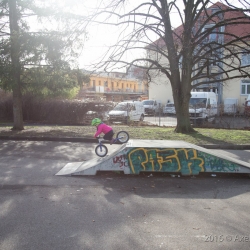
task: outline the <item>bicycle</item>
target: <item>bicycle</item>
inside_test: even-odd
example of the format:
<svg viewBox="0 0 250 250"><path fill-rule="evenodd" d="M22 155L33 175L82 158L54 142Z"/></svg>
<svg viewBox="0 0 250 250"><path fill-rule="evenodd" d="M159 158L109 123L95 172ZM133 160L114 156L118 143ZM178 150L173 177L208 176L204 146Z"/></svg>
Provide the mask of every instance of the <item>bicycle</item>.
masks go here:
<svg viewBox="0 0 250 250"><path fill-rule="evenodd" d="M100 157L102 157L106 156L108 152L108 147L103 144L102 143L102 142L104 139L100 137L97 137L98 141L99 144L97 145L95 149L95 153ZM129 134L125 131L119 131L117 134L117 135L112 144L117 143L115 142L126 143L129 139Z"/></svg>

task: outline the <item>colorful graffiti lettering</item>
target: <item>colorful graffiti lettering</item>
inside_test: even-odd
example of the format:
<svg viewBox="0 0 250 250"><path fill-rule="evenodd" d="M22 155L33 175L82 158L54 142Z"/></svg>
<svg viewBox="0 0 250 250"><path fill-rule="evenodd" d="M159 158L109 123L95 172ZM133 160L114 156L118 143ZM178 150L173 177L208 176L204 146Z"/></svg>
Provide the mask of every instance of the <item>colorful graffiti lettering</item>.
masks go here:
<svg viewBox="0 0 250 250"><path fill-rule="evenodd" d="M203 157L198 157L196 149L160 149L152 148L154 149L146 148L137 148L132 150L128 154L128 162L130 169L132 173L137 174L141 171L148 171L171 172L180 172L184 175L194 174L198 174L200 172L204 172L204 161Z"/></svg>

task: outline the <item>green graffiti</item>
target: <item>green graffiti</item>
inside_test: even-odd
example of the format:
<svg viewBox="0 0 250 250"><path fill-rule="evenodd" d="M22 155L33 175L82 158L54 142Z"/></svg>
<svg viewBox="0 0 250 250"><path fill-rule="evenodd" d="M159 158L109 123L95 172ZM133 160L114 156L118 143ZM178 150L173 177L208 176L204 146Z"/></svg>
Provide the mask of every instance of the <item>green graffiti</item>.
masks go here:
<svg viewBox="0 0 250 250"><path fill-rule="evenodd" d="M128 152L128 161L131 172L138 175L140 171L171 172L180 172L184 175L191 174L197 174L200 172L204 172L204 160L202 157L198 157L196 150L192 149L163 149L137 148Z"/></svg>
<svg viewBox="0 0 250 250"><path fill-rule="evenodd" d="M203 152L199 152L199 156L204 158L205 160L205 167L207 171L216 172L238 172L240 167L239 166L238 164L234 163L229 161Z"/></svg>

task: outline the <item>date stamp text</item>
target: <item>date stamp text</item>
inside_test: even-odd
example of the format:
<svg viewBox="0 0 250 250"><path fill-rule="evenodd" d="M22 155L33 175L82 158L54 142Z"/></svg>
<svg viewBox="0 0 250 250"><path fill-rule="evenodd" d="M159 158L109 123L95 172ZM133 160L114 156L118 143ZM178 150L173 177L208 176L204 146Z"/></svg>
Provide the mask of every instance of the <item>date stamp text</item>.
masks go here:
<svg viewBox="0 0 250 250"><path fill-rule="evenodd" d="M250 242L250 238L249 236L237 235L205 235L205 242Z"/></svg>

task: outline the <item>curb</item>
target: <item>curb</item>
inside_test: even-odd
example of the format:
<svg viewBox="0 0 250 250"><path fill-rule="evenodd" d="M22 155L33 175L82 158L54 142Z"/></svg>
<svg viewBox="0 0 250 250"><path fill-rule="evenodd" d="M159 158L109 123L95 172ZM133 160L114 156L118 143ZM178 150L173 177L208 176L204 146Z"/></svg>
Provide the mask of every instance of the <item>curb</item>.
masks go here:
<svg viewBox="0 0 250 250"><path fill-rule="evenodd" d="M32 137L4 136L0 136L0 140L4 140L23 141L46 141L65 142L77 142L94 143L98 143L97 140L98 139L90 138L86 138L88 137L83 138L75 137L68 137L64 138L58 137ZM250 144L242 145L237 145L219 144L200 144L196 145L207 149L220 149L239 150L250 150ZM104 143L109 143L108 141L104 141ZM115 144L120 144L118 143L117 143Z"/></svg>
<svg viewBox="0 0 250 250"><path fill-rule="evenodd" d="M8 136L0 136L0 140L11 140L22 141L20 140L27 141L50 141L67 142L79 142L96 143L97 141L97 139L92 138L88 138L70 137L35 137L24 137Z"/></svg>
<svg viewBox="0 0 250 250"><path fill-rule="evenodd" d="M0 140L5 140L22 141L47 141L64 142L76 142L93 143L98 143L98 140L94 138L90 138L68 137L63 137L65 138L57 137L24 137L6 136L0 136ZM110 143L110 142L105 140L101 143ZM117 142L114 144L121 144L123 143Z"/></svg>
<svg viewBox="0 0 250 250"><path fill-rule="evenodd" d="M221 144L217 145L213 144L208 144L204 145L196 145L207 149L221 149L236 150L250 150L250 145L235 145Z"/></svg>

